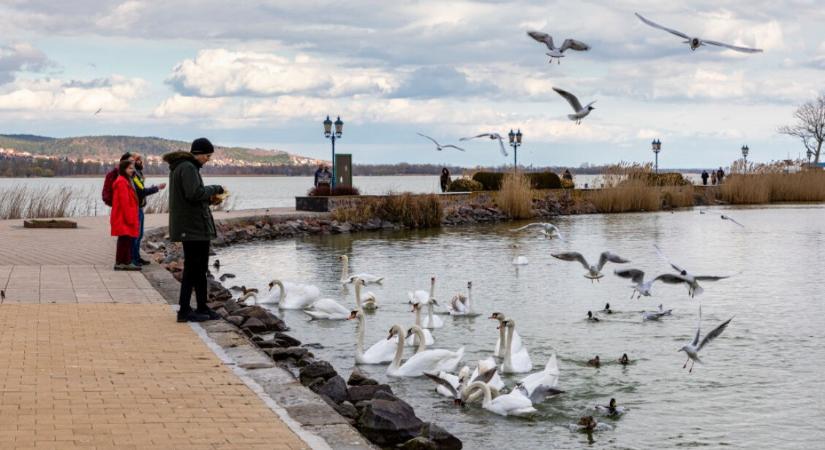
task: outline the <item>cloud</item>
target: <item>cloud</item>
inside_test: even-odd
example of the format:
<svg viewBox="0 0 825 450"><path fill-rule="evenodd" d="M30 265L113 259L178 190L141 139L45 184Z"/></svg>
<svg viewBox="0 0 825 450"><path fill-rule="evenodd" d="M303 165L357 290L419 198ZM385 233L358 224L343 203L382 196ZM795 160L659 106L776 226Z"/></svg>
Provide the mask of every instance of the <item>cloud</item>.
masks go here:
<svg viewBox="0 0 825 450"><path fill-rule="evenodd" d="M153 115L160 118L170 117L179 118L199 118L211 116L220 111L227 102L226 99L218 98L208 98L185 96L176 93L174 96L165 100L154 110Z"/></svg>
<svg viewBox="0 0 825 450"><path fill-rule="evenodd" d="M18 80L7 85L4 89L0 90L0 110L47 113L48 112L95 112L98 108L103 108L108 111L124 111L130 108L130 102L138 97L146 89L146 81L136 78L127 78L115 75L105 80L94 80L90 82L66 81L55 79L33 80Z"/></svg>
<svg viewBox="0 0 825 450"><path fill-rule="evenodd" d="M99 17L95 22L97 26L104 29L127 30L131 28L140 18L141 12L147 7L142 1L129 0L118 5L107 14Z"/></svg>
<svg viewBox="0 0 825 450"><path fill-rule="evenodd" d="M22 71L40 71L52 64L44 53L27 43L20 42L0 46L0 85L13 81L15 73Z"/></svg>
<svg viewBox="0 0 825 450"><path fill-rule="evenodd" d="M391 93L392 97L430 98L443 97L458 97L472 95L491 94L494 89L493 85L484 81L471 81L467 74L452 67L441 65L419 67L409 73L399 87Z"/></svg>

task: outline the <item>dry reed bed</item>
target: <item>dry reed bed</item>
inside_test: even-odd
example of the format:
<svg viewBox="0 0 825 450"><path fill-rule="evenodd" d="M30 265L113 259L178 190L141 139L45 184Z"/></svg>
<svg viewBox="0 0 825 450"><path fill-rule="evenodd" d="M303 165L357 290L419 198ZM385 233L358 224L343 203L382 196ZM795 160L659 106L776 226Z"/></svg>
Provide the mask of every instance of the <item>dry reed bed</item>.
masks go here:
<svg viewBox="0 0 825 450"><path fill-rule="evenodd" d="M421 195L416 195L408 193L390 194L384 196L364 199L353 206L337 208L332 213L334 219L342 222L359 223L365 223L372 219L378 219L395 223L400 223L409 228L426 228L439 226L443 216L443 208L437 195L433 194Z"/></svg>
<svg viewBox="0 0 825 450"><path fill-rule="evenodd" d="M512 219L526 219L533 216L532 206L533 202L533 190L531 189L529 180L521 173L509 174L505 176L502 182L501 188L496 197L496 202L500 209Z"/></svg>
<svg viewBox="0 0 825 450"><path fill-rule="evenodd" d="M720 196L722 200L732 204L761 204L775 202L820 202L825 201L825 172L812 170L789 174L781 173L739 174L728 177L722 185L720 191Z"/></svg>
<svg viewBox="0 0 825 450"><path fill-rule="evenodd" d="M83 210L80 203L84 200L84 196L80 193L67 187L42 187L36 188L25 186L18 186L0 190L0 219L56 218L72 216Z"/></svg>

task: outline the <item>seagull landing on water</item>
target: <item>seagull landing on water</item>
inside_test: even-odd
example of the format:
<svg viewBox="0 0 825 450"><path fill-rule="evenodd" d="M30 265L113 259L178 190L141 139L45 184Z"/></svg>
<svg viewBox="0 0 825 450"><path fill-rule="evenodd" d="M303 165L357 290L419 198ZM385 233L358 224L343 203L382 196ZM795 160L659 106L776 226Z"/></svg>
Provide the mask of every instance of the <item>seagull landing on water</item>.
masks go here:
<svg viewBox="0 0 825 450"><path fill-rule="evenodd" d="M745 53L755 53L762 52L762 49L744 47L736 46L716 41L708 40L697 37L691 37L686 34L676 30L668 28L653 22L637 13L634 14L644 23L652 27L668 32L681 38L685 39L684 43L689 44L691 50L694 51L701 46L708 45L718 46Z"/></svg>
<svg viewBox="0 0 825 450"><path fill-rule="evenodd" d="M688 287L688 294L692 299L695 295L699 295L705 290L697 283L700 281L716 281L728 278L730 276L692 275L685 269L675 264L669 260L659 248L655 244L654 247L661 258L665 260L670 264L672 268L678 272L677 274L664 274L657 277L660 281L670 284L676 284L685 283Z"/></svg>
<svg viewBox="0 0 825 450"><path fill-rule="evenodd" d="M567 117L571 120L576 122L576 124L580 124L582 119L589 115L590 112L595 108L592 106L596 101L591 102L583 107L577 97L570 93L561 89L553 87L553 90L563 97L569 103L575 114L569 114Z"/></svg>
<svg viewBox="0 0 825 450"><path fill-rule="evenodd" d="M452 144L442 145L434 139L432 137L425 135L421 133L416 133L419 135L431 141L436 145L436 149L437 151L441 151L446 148L452 148L461 151L465 151L464 149Z"/></svg>
<svg viewBox="0 0 825 450"><path fill-rule="evenodd" d="M545 44L549 51L545 54L550 57L549 64L555 59L559 65L560 63L560 59L565 56L564 52L569 49L577 51L586 51L590 49L590 46L580 41L573 39L565 39L560 48L556 48L554 44L553 39L549 34L538 31L528 31L526 34L538 42Z"/></svg>
<svg viewBox="0 0 825 450"><path fill-rule="evenodd" d="M583 276L593 281L597 281L604 276L601 271L607 262L620 263L626 263L630 261L608 251L601 253L599 261L597 265L590 265L584 257L579 252L570 252L554 254L550 254L555 258L566 261L578 261L588 272Z"/></svg>
<svg viewBox="0 0 825 450"><path fill-rule="evenodd" d="M696 333L693 340L688 344L677 351L683 351L687 354L688 358L683 366L683 369L687 367L687 363L692 360L691 366L689 372L692 373L693 366L695 362L702 362L698 356L699 351L706 345L719 336L726 328L731 321L732 317L718 326L710 332L700 341L701 319L702 313L700 304L699 311L699 318Z"/></svg>
<svg viewBox="0 0 825 450"><path fill-rule="evenodd" d="M475 136L460 138L459 141L467 141L473 139L486 137L492 140L498 140L500 145L500 150L504 157L508 156L507 152L504 145L502 136L498 133L483 133Z"/></svg>
<svg viewBox="0 0 825 450"><path fill-rule="evenodd" d="M562 235L560 231L554 224L550 223L533 223L511 230L513 232L520 232L525 230L539 228L539 233L548 238L558 238L564 240Z"/></svg>
<svg viewBox="0 0 825 450"><path fill-rule="evenodd" d="M644 278L645 274L644 272L638 269L634 269L620 269L614 270L614 274L620 277L630 279L634 283L633 287L633 291L631 295L632 300L635 294L640 299L642 295L648 297L652 295L651 290L654 282L662 280L662 278L668 275L660 275L652 279L645 282Z"/></svg>

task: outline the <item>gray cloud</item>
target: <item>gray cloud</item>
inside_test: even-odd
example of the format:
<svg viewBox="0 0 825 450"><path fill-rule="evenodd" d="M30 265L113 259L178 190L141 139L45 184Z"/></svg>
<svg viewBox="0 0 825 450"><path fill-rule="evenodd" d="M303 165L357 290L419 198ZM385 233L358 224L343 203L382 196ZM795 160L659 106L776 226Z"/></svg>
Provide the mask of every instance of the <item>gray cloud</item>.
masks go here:
<svg viewBox="0 0 825 450"><path fill-rule="evenodd" d="M497 89L491 84L484 82L473 82L468 79L467 75L449 66L425 66L417 69L410 73L398 89L392 92L391 97L429 98L448 97L456 97L486 94L492 95Z"/></svg>
<svg viewBox="0 0 825 450"><path fill-rule="evenodd" d="M23 71L36 71L43 70L51 64L46 55L29 44L25 43L12 43L6 45L0 46L0 84L4 84L13 80L16 72Z"/></svg>

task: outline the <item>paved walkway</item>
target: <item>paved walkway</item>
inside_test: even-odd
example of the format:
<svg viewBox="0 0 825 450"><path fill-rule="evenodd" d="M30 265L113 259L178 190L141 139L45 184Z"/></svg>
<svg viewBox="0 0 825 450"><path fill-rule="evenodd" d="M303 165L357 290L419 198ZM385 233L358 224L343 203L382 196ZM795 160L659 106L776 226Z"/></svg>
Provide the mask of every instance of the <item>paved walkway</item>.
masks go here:
<svg viewBox="0 0 825 450"><path fill-rule="evenodd" d="M108 235L108 218L79 218L79 230L34 230L22 228L22 221L0 221L0 284L6 296L0 305L0 448L113 448L296 449L309 447L207 347L190 326L176 323L173 311L140 273L115 272L111 269L114 241ZM166 216L150 216L148 226L163 224Z"/></svg>

